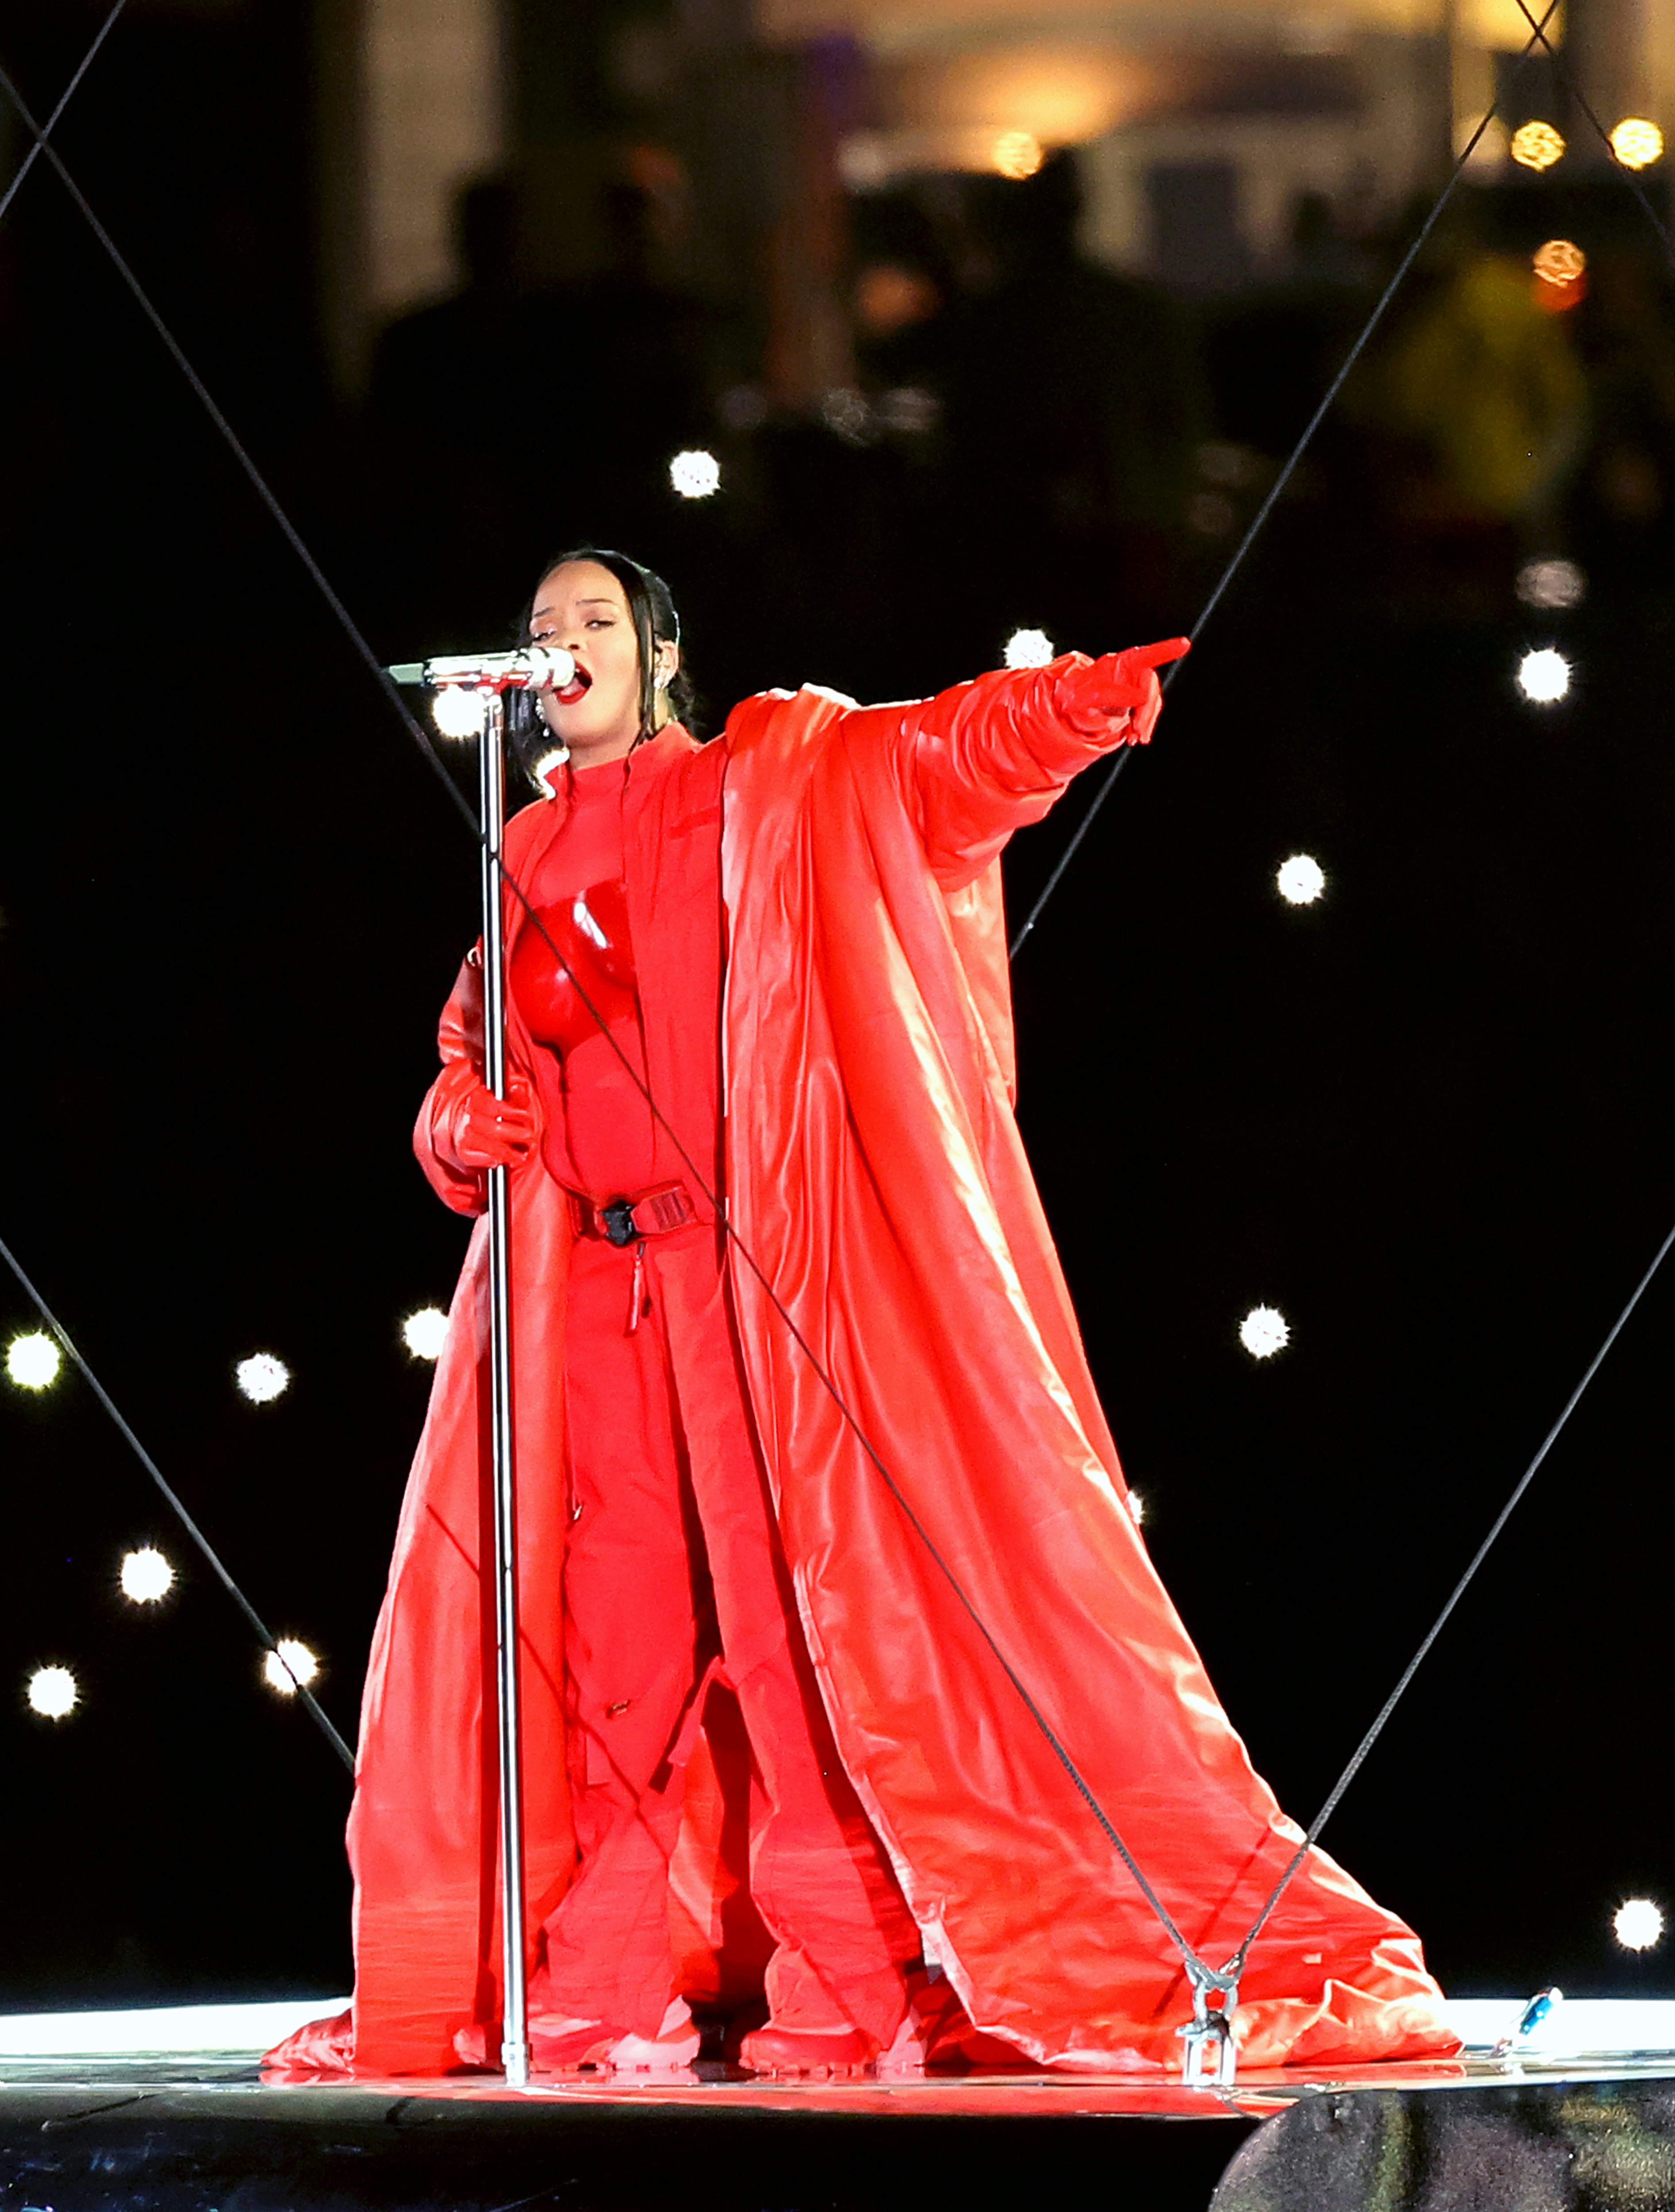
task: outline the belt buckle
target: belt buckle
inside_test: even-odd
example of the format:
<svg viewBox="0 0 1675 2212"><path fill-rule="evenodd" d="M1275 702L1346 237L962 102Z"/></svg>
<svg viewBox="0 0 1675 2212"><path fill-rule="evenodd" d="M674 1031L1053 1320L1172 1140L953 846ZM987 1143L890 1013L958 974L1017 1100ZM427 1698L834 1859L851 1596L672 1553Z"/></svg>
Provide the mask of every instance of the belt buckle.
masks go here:
<svg viewBox="0 0 1675 2212"><path fill-rule="evenodd" d="M623 1248L637 1240L640 1232L634 1221L634 1204L628 1198L620 1198L598 1208L598 1216L605 1237L614 1247Z"/></svg>

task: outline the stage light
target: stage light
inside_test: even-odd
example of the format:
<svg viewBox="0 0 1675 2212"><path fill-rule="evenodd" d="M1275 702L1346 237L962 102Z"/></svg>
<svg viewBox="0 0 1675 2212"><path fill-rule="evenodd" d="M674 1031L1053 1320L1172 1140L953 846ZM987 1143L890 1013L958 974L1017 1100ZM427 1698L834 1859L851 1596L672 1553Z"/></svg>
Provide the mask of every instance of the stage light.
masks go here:
<svg viewBox="0 0 1675 2212"><path fill-rule="evenodd" d="M1131 1489L1127 1494L1126 1504L1133 1524L1138 1528L1144 1524L1146 1513L1145 1500L1140 1492Z"/></svg>
<svg viewBox="0 0 1675 2212"><path fill-rule="evenodd" d="M1512 135L1509 149L1514 162L1540 173L1557 162L1566 152L1566 141L1554 127L1544 121L1532 120L1520 126Z"/></svg>
<svg viewBox="0 0 1675 2212"><path fill-rule="evenodd" d="M1281 897L1293 906L1312 904L1320 897L1326 884L1325 874L1318 861L1311 856L1299 854L1290 856L1282 863L1277 872L1276 884Z"/></svg>
<svg viewBox="0 0 1675 2212"><path fill-rule="evenodd" d="M1617 1911L1611 1923L1617 1940L1625 1948L1640 1952L1657 1946L1664 1932L1664 1916L1660 1907L1650 1899L1637 1898L1626 1900Z"/></svg>
<svg viewBox="0 0 1675 2212"><path fill-rule="evenodd" d="M306 1686L318 1677L320 1664L310 1648L298 1640L281 1638L275 1650L270 1650L264 1656L263 1674L267 1685L281 1696L293 1696L299 1686Z"/></svg>
<svg viewBox="0 0 1675 2212"><path fill-rule="evenodd" d="M33 1331L13 1338L5 1354L8 1377L15 1387L31 1391L43 1391L58 1379L64 1361L56 1340L44 1331Z"/></svg>
<svg viewBox="0 0 1675 2212"><path fill-rule="evenodd" d="M80 1701L76 1680L68 1668L59 1666L48 1666L39 1668L28 1678L26 1695L31 1710L43 1717L56 1720L68 1717Z"/></svg>
<svg viewBox="0 0 1675 2212"><path fill-rule="evenodd" d="M445 1312L434 1306L427 1306L410 1313L403 1322L401 1330L403 1340L410 1354L416 1359L434 1360L440 1356L446 1334L447 1317Z"/></svg>
<svg viewBox="0 0 1675 2212"><path fill-rule="evenodd" d="M433 718L440 732L448 738L464 740L480 736L483 725L483 700L479 691L464 685L453 684L442 686L434 694L432 703Z"/></svg>
<svg viewBox="0 0 1675 2212"><path fill-rule="evenodd" d="M1610 145L1616 158L1622 166L1637 171L1660 160L1665 149L1664 135L1656 123L1644 118L1628 118L1619 121L1610 134Z"/></svg>
<svg viewBox="0 0 1675 2212"><path fill-rule="evenodd" d="M1017 130L1003 132L994 143L990 155L993 167L1000 175L1014 181L1025 181L1041 170L1045 155L1040 142L1030 132Z"/></svg>
<svg viewBox="0 0 1675 2212"><path fill-rule="evenodd" d="M669 479L675 492L683 499L695 500L710 497L719 489L721 478L720 465L714 455L702 449L689 449L675 453L669 464Z"/></svg>
<svg viewBox="0 0 1675 2212"><path fill-rule="evenodd" d="M287 1364L272 1354L261 1352L237 1363L234 1371L238 1390L252 1403L266 1404L276 1400L288 1387L292 1376Z"/></svg>
<svg viewBox="0 0 1675 2212"><path fill-rule="evenodd" d="M119 1569L119 1583L124 1595L138 1605L159 1601L173 1586L176 1572L166 1556L151 1546L124 1554Z"/></svg>
<svg viewBox="0 0 1675 2212"><path fill-rule="evenodd" d="M1245 1349L1255 1358L1260 1360L1271 1358L1286 1346L1290 1340L1290 1328L1282 1314L1271 1307L1259 1304L1248 1311L1240 1324L1240 1340Z"/></svg>
<svg viewBox="0 0 1675 2212"><path fill-rule="evenodd" d="M1586 574L1577 564L1567 559L1548 558L1527 562L1519 571L1515 585L1518 598L1526 605L1546 610L1566 610L1579 605L1586 595Z"/></svg>
<svg viewBox="0 0 1675 2212"><path fill-rule="evenodd" d="M1526 651L1519 662L1515 680L1526 699L1535 703L1553 703L1562 700L1569 694L1571 667L1563 654L1551 647Z"/></svg>
<svg viewBox="0 0 1675 2212"><path fill-rule="evenodd" d="M1557 238L1545 241L1534 253L1532 264L1535 275L1545 283L1558 288L1572 286L1585 274L1587 258L1583 250L1571 240Z"/></svg>
<svg viewBox="0 0 1675 2212"><path fill-rule="evenodd" d="M1010 635L1004 649L1004 665L1010 670L1045 666L1055 658L1055 647L1045 632L1038 629L1020 628Z"/></svg>

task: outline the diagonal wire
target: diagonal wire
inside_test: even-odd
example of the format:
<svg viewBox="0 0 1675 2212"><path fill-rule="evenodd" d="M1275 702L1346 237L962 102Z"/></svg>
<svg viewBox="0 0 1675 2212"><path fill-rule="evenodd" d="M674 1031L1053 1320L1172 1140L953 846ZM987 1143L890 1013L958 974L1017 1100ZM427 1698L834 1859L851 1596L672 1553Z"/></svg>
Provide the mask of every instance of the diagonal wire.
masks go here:
<svg viewBox="0 0 1675 2212"><path fill-rule="evenodd" d="M21 186L43 150L46 140L49 137L126 5L127 0L116 1L46 121L36 134L35 140L0 198L0 221L3 219Z"/></svg>
<svg viewBox="0 0 1675 2212"><path fill-rule="evenodd" d="M1238 573L1413 264L1449 202L1471 158L1523 70L1526 68L1561 0L1551 0L1508 76L1506 89L1478 124L1421 227L1409 246L1214 586L1188 634L1195 644ZM1101 781L1076 830L1010 945L1008 957L1016 959L1087 836L1132 754L1126 750L1118 754ZM1184 662L1177 661L1161 682L1165 693Z"/></svg>
<svg viewBox="0 0 1675 2212"><path fill-rule="evenodd" d="M3 1240L0 1240L0 1255L60 1346L79 1371L104 1410L147 1472L186 1534L234 1602L268 1653L279 1661L306 1709L349 1771L355 1772L355 1758L334 1724L286 1661L277 1642L98 1378L70 1334Z"/></svg>
<svg viewBox="0 0 1675 2212"><path fill-rule="evenodd" d="M1241 1970L1249 1950L1378 1739L1423 1663L1675 1243L1675 1228L1672 1228L1447 1599L1319 1811L1307 1834L1230 1962L1229 1971Z"/></svg>
<svg viewBox="0 0 1675 2212"><path fill-rule="evenodd" d="M1675 266L1675 238L1638 176L1618 159L1607 128L1581 90L1563 55L1552 46L1545 33L1546 15L1538 23L1524 0L1518 0L1519 7L1546 54L1557 79L1588 121L1636 198L1672 262Z"/></svg>
<svg viewBox="0 0 1675 2212"><path fill-rule="evenodd" d="M525 890L493 854L495 871L524 910L617 1056L750 1271L976 1629L1039 1731L1172 1940L1189 1963L1202 1964L1144 1874L1093 1790L914 1510L828 1370L741 1237L677 1133L547 930ZM9 76L0 68L0 82L172 358L181 371L260 498L448 792L481 847L482 832L422 723L410 714L389 676L167 325L31 114ZM260 1625L111 1401L94 1382L103 1403L260 1633ZM12 1261L13 1267L90 1382L92 1375Z"/></svg>

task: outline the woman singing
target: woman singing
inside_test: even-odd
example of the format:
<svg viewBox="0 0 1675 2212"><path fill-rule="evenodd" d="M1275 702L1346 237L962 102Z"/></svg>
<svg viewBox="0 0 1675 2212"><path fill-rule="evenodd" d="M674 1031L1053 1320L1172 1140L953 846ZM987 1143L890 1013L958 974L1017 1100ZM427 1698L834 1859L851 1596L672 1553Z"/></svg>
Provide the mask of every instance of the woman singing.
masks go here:
<svg viewBox="0 0 1675 2212"><path fill-rule="evenodd" d="M481 1214L489 1167L511 1168L533 2066L660 2071L697 2054L689 1997L766 1996L741 2063L770 2075L901 2069L960 2054L1115 2069L1172 2065L1192 2001L1178 1952L1090 1807L1078 1776L1191 1945L1220 1966L1244 1937L1300 1842L1235 1735L1140 1542L1016 1126L998 854L1088 764L1152 732L1167 647L987 675L925 702L866 708L816 688L750 698L702 745L683 726L679 627L665 586L622 555L584 550L555 562L534 592L529 635L574 656L574 682L542 696L529 757L544 793L507 833L510 1097L498 1103L482 1085L479 955L461 970L415 1141L428 1176L450 1206ZM457 1293L369 1666L349 1846L356 1877L355 2008L297 2036L276 2058L378 2073L441 2073L498 2051L494 1735L481 1706L494 1604L487 1573L484 1253L479 1228ZM1318 1850L1306 1858L1249 1954L1236 2020L1246 2062L1340 2063L1453 2050L1414 1936Z"/></svg>

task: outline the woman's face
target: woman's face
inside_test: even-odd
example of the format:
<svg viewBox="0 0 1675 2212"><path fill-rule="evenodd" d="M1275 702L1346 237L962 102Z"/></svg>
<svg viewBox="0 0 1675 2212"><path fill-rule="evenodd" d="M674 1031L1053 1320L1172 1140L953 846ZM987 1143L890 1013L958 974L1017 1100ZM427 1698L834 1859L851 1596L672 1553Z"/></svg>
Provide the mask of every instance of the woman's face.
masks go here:
<svg viewBox="0 0 1675 2212"><path fill-rule="evenodd" d="M640 676L637 635L623 586L610 571L593 561L577 561L562 564L543 579L535 595L530 625L531 641L561 648L573 656L577 665L575 679L562 690L546 690L537 695L539 713L556 739L567 747L578 767L626 757L640 735ZM677 663L677 648L659 643L657 681L666 684Z"/></svg>

